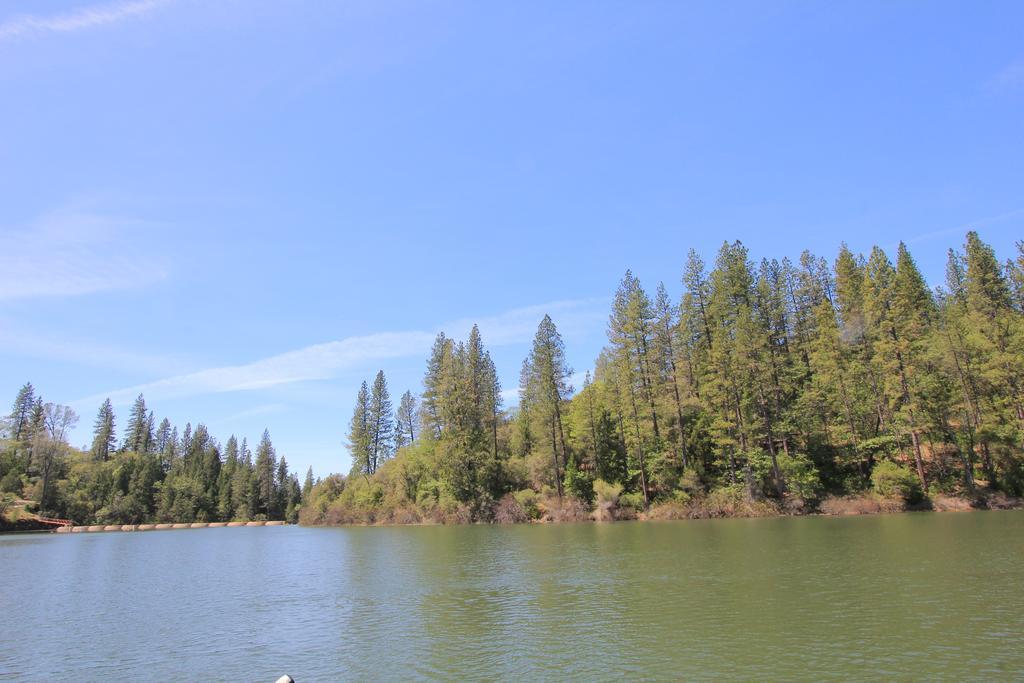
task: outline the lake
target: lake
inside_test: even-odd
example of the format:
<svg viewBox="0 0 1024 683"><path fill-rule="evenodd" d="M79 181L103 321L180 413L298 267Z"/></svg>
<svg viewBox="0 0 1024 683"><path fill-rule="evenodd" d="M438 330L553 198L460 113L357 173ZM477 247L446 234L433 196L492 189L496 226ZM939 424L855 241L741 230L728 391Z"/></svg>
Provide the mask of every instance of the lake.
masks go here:
<svg viewBox="0 0 1024 683"><path fill-rule="evenodd" d="M441 679L789 679L1006 679L1024 672L1024 511L960 513L926 513L846 518L821 517L600 524L366 528L236 528L128 533L0 536L0 563L3 573L0 630L0 680L191 680L272 681L286 672L298 681Z"/></svg>

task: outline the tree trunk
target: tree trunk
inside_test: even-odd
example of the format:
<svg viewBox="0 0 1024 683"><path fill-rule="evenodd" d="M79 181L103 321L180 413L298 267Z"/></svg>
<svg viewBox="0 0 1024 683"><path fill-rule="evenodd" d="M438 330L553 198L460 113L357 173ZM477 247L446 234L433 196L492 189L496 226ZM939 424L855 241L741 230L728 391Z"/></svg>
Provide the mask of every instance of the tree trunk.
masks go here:
<svg viewBox="0 0 1024 683"><path fill-rule="evenodd" d="M554 420L551 421L551 429L552 449L557 493L559 500L560 505L563 497L563 488L562 475L560 469L558 449L557 447L556 430Z"/></svg>
<svg viewBox="0 0 1024 683"><path fill-rule="evenodd" d="M652 382L649 377L648 368L648 353L646 340L642 337L638 338L634 333L634 341L637 346L638 364L640 372L642 385L650 407L653 431L654 437L656 441L660 441L660 435Z"/></svg>
<svg viewBox="0 0 1024 683"><path fill-rule="evenodd" d="M641 484L645 506L646 507L649 501L649 497L647 483L645 467L643 441L639 426L639 417L632 382L630 382L630 396L634 417L634 423L637 439L638 463L640 467L640 472Z"/></svg>
<svg viewBox="0 0 1024 683"><path fill-rule="evenodd" d="M909 386L906 376L905 367L902 354L898 347L898 338L895 328L890 327L890 332L893 342L897 345L896 354L903 398L906 404L910 432L914 453L916 469L925 495L927 495L927 481L925 476L919 435L916 426Z"/></svg>
<svg viewBox="0 0 1024 683"><path fill-rule="evenodd" d="M683 430L683 426L684 422L680 394L678 386L676 366L674 359L670 357L671 378L676 408L679 428L679 452L681 456L681 463L683 468L688 467L688 457L685 448L685 442Z"/></svg>

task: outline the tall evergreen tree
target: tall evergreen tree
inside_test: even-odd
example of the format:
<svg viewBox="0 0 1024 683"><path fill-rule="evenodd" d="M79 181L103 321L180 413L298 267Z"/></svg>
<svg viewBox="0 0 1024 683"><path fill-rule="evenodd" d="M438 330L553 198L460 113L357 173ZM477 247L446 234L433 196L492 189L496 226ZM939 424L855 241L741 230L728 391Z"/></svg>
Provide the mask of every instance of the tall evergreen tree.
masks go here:
<svg viewBox="0 0 1024 683"><path fill-rule="evenodd" d="M379 371L375 378L371 392L367 422L369 433L369 474L374 473L393 453L394 416L392 406L385 376L383 371Z"/></svg>
<svg viewBox="0 0 1024 683"><path fill-rule="evenodd" d="M396 413L394 431L394 442L396 451L405 446L415 443L416 433L416 418L417 412L416 399L408 389L402 396Z"/></svg>
<svg viewBox="0 0 1024 683"><path fill-rule="evenodd" d="M115 418L111 402L108 397L101 406L94 424L94 436L91 451L94 459L104 461L108 459L115 446Z"/></svg>
<svg viewBox="0 0 1024 683"><path fill-rule="evenodd" d="M140 393L132 406L122 443L122 449L137 452L144 452L147 441L148 414L144 396Z"/></svg>
<svg viewBox="0 0 1024 683"><path fill-rule="evenodd" d="M372 442L370 424L370 395L367 382L363 381L358 392L348 433L348 446L353 463L352 470L365 475L373 474L374 470Z"/></svg>
<svg viewBox="0 0 1024 683"><path fill-rule="evenodd" d="M264 431L256 451L255 466L255 474L257 499L256 506L257 513L262 513L272 519L277 511L277 489L276 472L277 468L276 453L271 441L268 429Z"/></svg>
<svg viewBox="0 0 1024 683"><path fill-rule="evenodd" d="M926 488L921 439L919 394L914 382L930 308L929 295L921 277L902 242L895 270L883 251L875 246L868 261L865 306L872 335L874 350L883 378L883 389L888 405L888 410L901 431L908 435L912 448L915 467L922 486Z"/></svg>
<svg viewBox="0 0 1024 683"><path fill-rule="evenodd" d="M168 444L171 438L171 424L167 418L163 418L156 429L154 434L153 451L158 454L163 454L167 451Z"/></svg>
<svg viewBox="0 0 1024 683"><path fill-rule="evenodd" d="M573 390L568 382L571 372L565 357L564 341L549 315L545 315L538 326L530 354L524 367L525 386L521 386L521 403L525 404L532 418L537 421L537 433L546 435L536 443L545 443L549 449L552 465L551 473L559 498L563 496L563 479L568 456L563 419L564 402Z"/></svg>
<svg viewBox="0 0 1024 683"><path fill-rule="evenodd" d="M276 482L276 498L274 515L276 519L281 519L286 517L290 512L289 508L292 504L292 483L289 473L286 459L283 455L278 461L275 480Z"/></svg>
<svg viewBox="0 0 1024 683"><path fill-rule="evenodd" d="M689 464L685 446L685 423L682 394L680 390L680 380L676 361L677 349L675 334L678 327L677 314L663 282L658 284L654 305L654 330L652 343L654 351L656 374L659 393L668 394L675 419L674 438L680 466L685 467Z"/></svg>
<svg viewBox="0 0 1024 683"><path fill-rule="evenodd" d="M443 332L438 334L433 345L428 362L427 372L423 381L424 390L422 396L422 418L423 430L435 438L440 438L445 427L443 415L448 412L445 404L449 386L451 381L453 344Z"/></svg>
<svg viewBox="0 0 1024 683"><path fill-rule="evenodd" d="M303 504L306 504L309 500L312 489L314 485L313 472L311 465L307 471L301 492Z"/></svg>
<svg viewBox="0 0 1024 683"><path fill-rule="evenodd" d="M35 389L30 382L22 386L15 399L9 419L8 431L13 441L21 441L26 439L30 431L32 414L36 403Z"/></svg>

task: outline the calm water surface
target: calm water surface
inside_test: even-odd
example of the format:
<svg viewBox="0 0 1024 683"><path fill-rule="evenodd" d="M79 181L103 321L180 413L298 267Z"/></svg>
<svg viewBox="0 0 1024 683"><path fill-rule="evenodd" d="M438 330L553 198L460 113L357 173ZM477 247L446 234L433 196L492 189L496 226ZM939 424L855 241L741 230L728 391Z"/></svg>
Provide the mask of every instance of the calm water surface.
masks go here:
<svg viewBox="0 0 1024 683"><path fill-rule="evenodd" d="M0 536L0 680L185 680L272 681L287 672L298 681L444 679L591 680L630 679L952 679L1001 680L1024 677L1024 512L982 512L861 517L488 527L359 528L344 529L238 528L131 533Z"/></svg>

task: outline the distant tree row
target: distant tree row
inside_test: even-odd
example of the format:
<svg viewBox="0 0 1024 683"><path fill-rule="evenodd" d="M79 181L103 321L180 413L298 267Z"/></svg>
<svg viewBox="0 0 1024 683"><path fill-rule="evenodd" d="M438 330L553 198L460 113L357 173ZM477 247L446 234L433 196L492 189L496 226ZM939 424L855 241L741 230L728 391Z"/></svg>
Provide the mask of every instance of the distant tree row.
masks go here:
<svg viewBox="0 0 1024 683"><path fill-rule="evenodd" d="M877 246L865 257L842 247L832 264L805 251L798 260L752 259L741 242L724 243L711 269L691 250L682 271L683 297L675 303L661 283L651 296L628 270L616 291L607 329L608 342L578 392L571 384L563 341L550 317L544 316L521 372L519 407L502 412L497 374L475 326L465 344L439 334L429 358L419 406L408 391L394 416L383 371L360 389L348 436L354 464L352 476L324 481L308 520L357 520L403 515L420 519L439 507L485 520L507 494L593 501L595 481L618 488L639 510L658 503L721 495L807 506L825 497L885 488L895 478L910 497L946 494L972 498L998 490L1016 496L1024 491L1024 243L1018 243L1015 258L1002 263L974 231L960 250L950 249L944 286L930 290L905 244L899 244L894 261Z"/></svg>
<svg viewBox="0 0 1024 683"><path fill-rule="evenodd" d="M295 475L290 473L284 457L278 458L267 430L252 453L245 438L240 443L233 434L222 448L203 425L186 424L181 434L165 417L157 426L142 394L135 400L119 444L114 411L109 398L102 404L95 419L91 449L81 452L68 445L68 434L79 418L70 407L41 402L30 382L22 387L4 424L5 439L0 442L0 492L12 493L35 501L41 511L81 523L117 523L216 521L271 519L296 519L303 492ZM311 470L305 485L307 493L313 486Z"/></svg>

